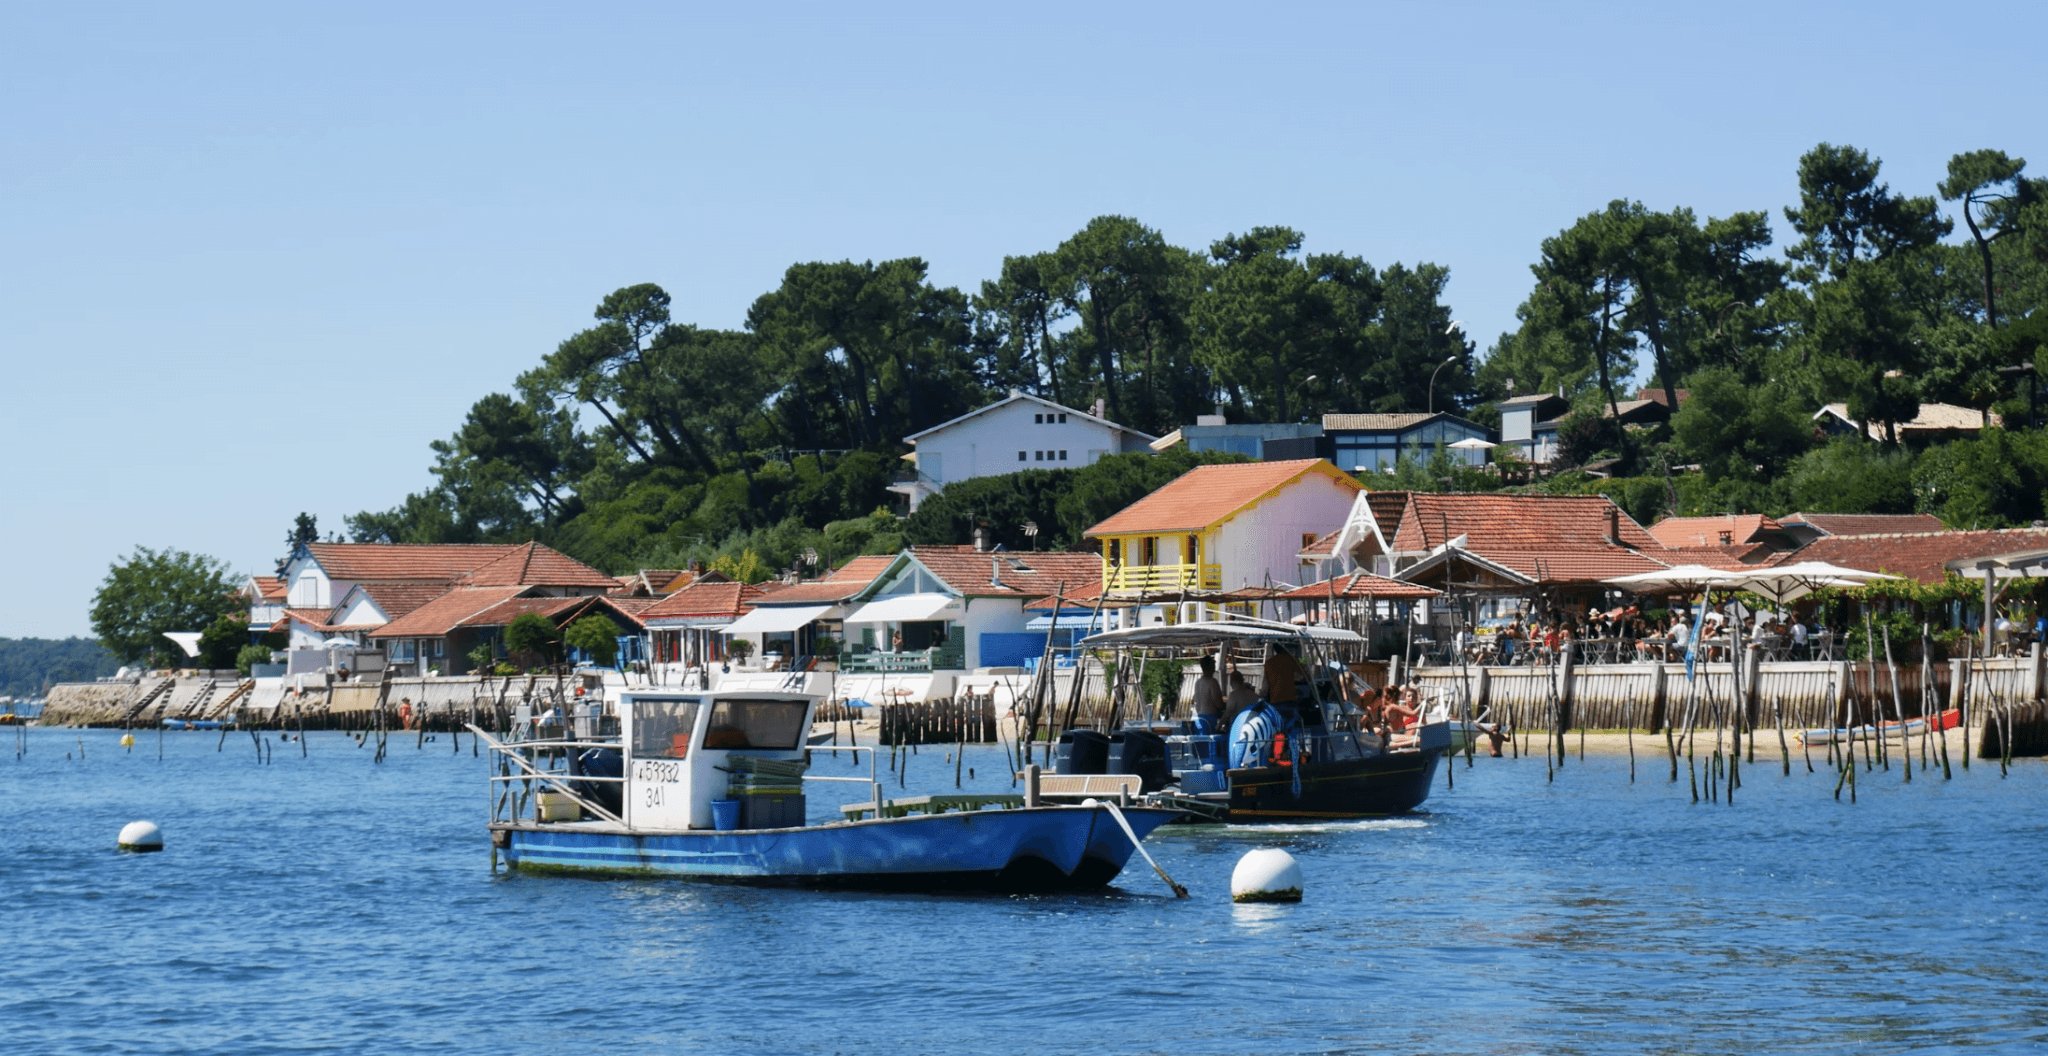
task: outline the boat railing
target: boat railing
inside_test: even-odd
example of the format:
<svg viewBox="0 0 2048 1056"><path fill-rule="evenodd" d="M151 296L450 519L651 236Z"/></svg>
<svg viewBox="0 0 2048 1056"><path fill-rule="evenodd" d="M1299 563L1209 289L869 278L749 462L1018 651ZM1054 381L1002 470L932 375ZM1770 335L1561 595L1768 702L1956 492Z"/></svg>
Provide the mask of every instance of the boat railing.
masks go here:
<svg viewBox="0 0 2048 1056"><path fill-rule="evenodd" d="M884 801L883 787L876 776L876 748L872 746L849 745L824 748L814 748L813 752L823 750L852 752L857 757L860 752L868 752L870 759L870 774L868 778L827 776L805 772L803 781L811 781L865 784L871 787L877 818L881 818Z"/></svg>
<svg viewBox="0 0 2048 1056"><path fill-rule="evenodd" d="M624 826L623 817L598 803L584 790L590 784L624 784L627 778L571 773L566 769L544 769L536 764L537 753L550 749L563 749L557 757L566 761L571 751L594 748L623 748L621 742L581 740L533 740L504 742L471 724L468 729L491 749L497 767L489 780L492 824L540 819L538 793L544 789L561 794L590 814Z"/></svg>

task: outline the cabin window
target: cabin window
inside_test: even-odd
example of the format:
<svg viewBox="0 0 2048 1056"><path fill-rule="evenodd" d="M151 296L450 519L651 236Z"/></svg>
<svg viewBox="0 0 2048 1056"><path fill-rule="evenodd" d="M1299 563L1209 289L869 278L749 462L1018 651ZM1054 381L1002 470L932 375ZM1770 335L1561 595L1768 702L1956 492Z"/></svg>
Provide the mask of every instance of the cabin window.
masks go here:
<svg viewBox="0 0 2048 1056"><path fill-rule="evenodd" d="M714 703L704 747L716 749L756 749L787 750L801 747L806 727L804 721L809 705L803 701L725 699Z"/></svg>
<svg viewBox="0 0 2048 1056"><path fill-rule="evenodd" d="M1193 564L1199 564L1200 560L1199 545L1199 536L1191 534L1186 537L1186 563Z"/></svg>
<svg viewBox="0 0 2048 1056"><path fill-rule="evenodd" d="M1058 461L1064 461L1068 460L1068 452L1064 449L1058 451Z"/></svg>
<svg viewBox="0 0 2048 1056"><path fill-rule="evenodd" d="M685 758L700 706L698 698L661 700L636 699L633 703L633 756L647 758Z"/></svg>
<svg viewBox="0 0 2048 1056"><path fill-rule="evenodd" d="M1042 424L1044 420L1044 415L1042 414L1034 414L1034 424Z"/></svg>
<svg viewBox="0 0 2048 1056"><path fill-rule="evenodd" d="M1027 460L1027 452L1020 450L1018 453L1018 461L1022 462Z"/></svg>
<svg viewBox="0 0 2048 1056"><path fill-rule="evenodd" d="M1059 413L1057 417L1060 424L1066 424L1068 415L1065 413Z"/></svg>
<svg viewBox="0 0 2048 1056"><path fill-rule="evenodd" d="M390 643L390 661L397 663L412 662L415 658L415 642L411 640L397 640Z"/></svg>
<svg viewBox="0 0 2048 1056"><path fill-rule="evenodd" d="M1156 537L1143 537L1141 541L1141 548L1140 563L1148 566L1157 564L1157 545L1158 541Z"/></svg>

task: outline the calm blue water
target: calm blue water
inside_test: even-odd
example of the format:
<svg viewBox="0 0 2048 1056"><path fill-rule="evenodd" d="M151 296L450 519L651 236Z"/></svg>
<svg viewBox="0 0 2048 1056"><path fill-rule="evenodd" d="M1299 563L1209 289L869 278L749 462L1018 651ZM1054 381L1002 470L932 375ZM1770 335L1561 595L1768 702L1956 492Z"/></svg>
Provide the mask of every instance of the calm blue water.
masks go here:
<svg viewBox="0 0 2048 1056"><path fill-rule="evenodd" d="M398 739L382 767L340 733L311 734L309 758L273 738L274 762L257 766L249 734L174 733L121 752L115 731L32 730L25 758L0 755L0 1048L9 1053L1037 1052L1198 1053L1509 1053L2039 1051L2048 1039L2048 933L2043 908L2048 765L2024 762L2004 781L1993 765L1943 785L1937 771L1902 789L1896 773L1865 776L1858 806L1832 800L1831 777L1757 767L1735 806L1694 804L1647 760L1631 787L1625 757L1576 759L1550 784L1541 759L1480 760L1415 819L1286 829L1165 831L1147 845L1195 897L1175 902L1136 858L1117 893L1055 898L889 896L492 875L485 832L484 760ZM1307 878L1307 902L1293 907L1233 907L1228 872L1243 850L1277 843L1298 856ZM112 848L120 825L140 817L164 827L166 853L122 856ZM910 791L951 788L943 750L925 750L910 764ZM970 750L982 789L1008 788L996 750ZM827 788L814 807L858 797Z"/></svg>

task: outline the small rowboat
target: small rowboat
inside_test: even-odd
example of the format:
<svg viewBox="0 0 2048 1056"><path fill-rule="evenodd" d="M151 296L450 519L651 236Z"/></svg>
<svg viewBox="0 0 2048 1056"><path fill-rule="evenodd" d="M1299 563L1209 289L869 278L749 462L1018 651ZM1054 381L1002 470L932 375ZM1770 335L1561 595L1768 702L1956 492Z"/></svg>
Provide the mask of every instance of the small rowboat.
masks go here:
<svg viewBox="0 0 2048 1056"><path fill-rule="evenodd" d="M1877 725L1866 724L1854 727L1809 729L1798 732L1797 737L1803 744L1812 745L1846 742L1852 740L1867 740L1878 734L1890 739L1904 739L1929 733L1929 718L1917 717L1901 722L1890 722ZM1946 731L1959 725L1961 717L1960 710L1951 708L1941 712L1933 717L1933 731Z"/></svg>

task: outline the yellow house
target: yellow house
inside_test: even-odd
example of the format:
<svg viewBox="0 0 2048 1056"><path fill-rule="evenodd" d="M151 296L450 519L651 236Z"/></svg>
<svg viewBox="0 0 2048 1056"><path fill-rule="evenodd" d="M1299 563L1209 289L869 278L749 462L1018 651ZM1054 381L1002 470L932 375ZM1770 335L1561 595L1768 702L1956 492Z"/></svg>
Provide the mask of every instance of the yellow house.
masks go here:
<svg viewBox="0 0 2048 1056"><path fill-rule="evenodd" d="M1104 591L1115 594L1137 595L1192 591L1228 591L1250 586L1297 585L1302 548L1342 524L1362 486L1325 459L1208 465L1187 473L1083 533L1101 541Z"/></svg>

